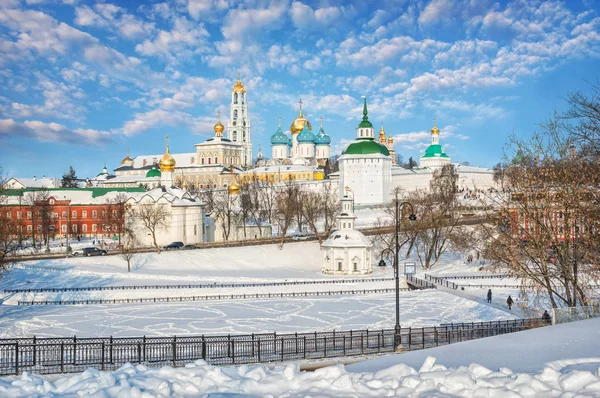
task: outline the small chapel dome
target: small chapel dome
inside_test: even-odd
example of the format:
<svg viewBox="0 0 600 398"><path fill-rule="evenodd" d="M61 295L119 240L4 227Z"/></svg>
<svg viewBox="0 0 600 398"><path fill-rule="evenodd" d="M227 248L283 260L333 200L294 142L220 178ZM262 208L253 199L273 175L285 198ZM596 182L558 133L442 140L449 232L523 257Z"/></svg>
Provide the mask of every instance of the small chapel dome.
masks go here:
<svg viewBox="0 0 600 398"><path fill-rule="evenodd" d="M235 195L240 193L241 189L241 188L237 183L234 178L230 185L228 187L228 193L231 195Z"/></svg>
<svg viewBox="0 0 600 398"><path fill-rule="evenodd" d="M129 154L124 158L123 158L120 164L123 165L125 165L129 163L129 162L133 162L133 160L129 155Z"/></svg>
<svg viewBox="0 0 600 398"><path fill-rule="evenodd" d="M304 127L301 132L298 136L297 139L298 143L314 143L315 140L315 136L309 128L305 123Z"/></svg>
<svg viewBox="0 0 600 398"><path fill-rule="evenodd" d="M242 93L246 93L246 90L244 86L241 82L239 75L238 74L238 78L234 86L232 91L235 92Z"/></svg>
<svg viewBox="0 0 600 398"><path fill-rule="evenodd" d="M331 143L331 139L324 131L322 127L319 132L316 136L314 141L316 145L328 145Z"/></svg>
<svg viewBox="0 0 600 398"><path fill-rule="evenodd" d="M304 128L306 126L308 126L308 129L312 131L312 126L308 120L304 118L302 110L302 102L300 99L300 108L299 115L290 126L290 131L292 135L300 133Z"/></svg>
<svg viewBox="0 0 600 398"><path fill-rule="evenodd" d="M283 132L280 126L279 126L277 130L271 137L270 141L272 145L288 145L288 138Z"/></svg>
<svg viewBox="0 0 600 398"><path fill-rule="evenodd" d="M214 130L216 134L217 137L221 137L224 130L224 127L220 120L214 125Z"/></svg>
<svg viewBox="0 0 600 398"><path fill-rule="evenodd" d="M166 149L165 153L161 159L159 163L160 171L163 172L173 172L175 168L176 164L176 162L172 155L169 152L168 139L168 135L166 138Z"/></svg>
<svg viewBox="0 0 600 398"><path fill-rule="evenodd" d="M153 165L151 169L146 173L146 177L148 178L155 177L161 177L161 173L159 169L155 166L157 165Z"/></svg>

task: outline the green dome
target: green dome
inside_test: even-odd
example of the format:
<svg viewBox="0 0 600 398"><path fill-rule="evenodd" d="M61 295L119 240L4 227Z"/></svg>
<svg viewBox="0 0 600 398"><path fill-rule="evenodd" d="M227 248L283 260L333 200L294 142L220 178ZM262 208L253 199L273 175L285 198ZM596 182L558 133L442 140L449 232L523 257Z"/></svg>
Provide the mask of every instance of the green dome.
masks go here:
<svg viewBox="0 0 600 398"><path fill-rule="evenodd" d="M442 145L436 144L432 144L427 148L425 152L421 157L422 158L430 158L434 157L449 158L447 154L446 155L441 146Z"/></svg>
<svg viewBox="0 0 600 398"><path fill-rule="evenodd" d="M350 144L346 148L342 153L342 155L348 155L381 154L389 157L389 151L387 147L371 139L368 140L358 140Z"/></svg>
<svg viewBox="0 0 600 398"><path fill-rule="evenodd" d="M161 177L161 173L159 169L156 168L156 166L154 166L146 173L146 177L148 178L153 177Z"/></svg>

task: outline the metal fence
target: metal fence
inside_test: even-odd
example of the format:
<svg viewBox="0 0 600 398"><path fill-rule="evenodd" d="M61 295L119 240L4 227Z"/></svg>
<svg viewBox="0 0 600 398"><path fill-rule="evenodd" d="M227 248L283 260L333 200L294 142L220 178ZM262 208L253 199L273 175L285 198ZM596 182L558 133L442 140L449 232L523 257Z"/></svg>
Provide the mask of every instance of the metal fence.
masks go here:
<svg viewBox="0 0 600 398"><path fill-rule="evenodd" d="M437 285L440 285L454 290L458 289L459 285L455 283L449 281L444 278L436 277L426 274L425 275L425 280L429 281Z"/></svg>
<svg viewBox="0 0 600 398"><path fill-rule="evenodd" d="M258 287L275 286L309 285L324 284L341 284L371 282L383 282L392 281L394 278L357 278L353 279L330 279L306 281L290 281L278 282L256 283L204 284L186 284L164 285L136 285L114 286L99 286L73 287L53 288L55 287L41 288L15 289L6 289L2 291L5 293L19 293L66 292L93 291L133 290L164 289L201 289L224 288Z"/></svg>
<svg viewBox="0 0 600 398"><path fill-rule="evenodd" d="M161 297L113 299L93 299L71 300L42 300L18 301L18 305L81 305L104 304L122 304L145 303L175 302L198 301L223 300L262 299L297 297L309 297L322 296L345 295L355 295L377 293L390 293L395 292L395 288L386 288L384 289L362 289L330 291L298 292L272 293L236 294L228 294L193 296L183 296ZM400 291L408 291L411 289L401 288Z"/></svg>
<svg viewBox="0 0 600 398"><path fill-rule="evenodd" d="M586 306L582 306L561 308L557 308L552 310L552 323L555 324L565 323L587 319L600 317L600 301L593 301Z"/></svg>
<svg viewBox="0 0 600 398"><path fill-rule="evenodd" d="M126 363L143 364L149 366L181 366L193 361L202 359L213 365L231 365L365 355L404 350L414 350L520 331L548 325L540 319L523 319L519 320L444 325L434 327L402 328L399 337L400 346L394 346L395 337L393 329L340 331L285 334L276 333L243 335L167 337L95 338L44 338L0 339L0 375L18 374L26 371L41 374L81 372L91 367L102 370L114 370Z"/></svg>
<svg viewBox="0 0 600 398"><path fill-rule="evenodd" d="M437 289L437 286L433 283L430 282L426 280L421 279L411 275L407 275L406 278L407 283L419 289Z"/></svg>

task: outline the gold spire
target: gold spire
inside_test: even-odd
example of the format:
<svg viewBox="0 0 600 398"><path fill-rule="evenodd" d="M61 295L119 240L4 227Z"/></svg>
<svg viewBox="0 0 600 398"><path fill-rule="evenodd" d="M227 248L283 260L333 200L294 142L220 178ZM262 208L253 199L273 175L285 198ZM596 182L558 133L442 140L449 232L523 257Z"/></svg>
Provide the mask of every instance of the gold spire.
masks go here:
<svg viewBox="0 0 600 398"><path fill-rule="evenodd" d="M218 121L214 126L215 136L218 137L222 137L222 134L224 130L224 127L220 120L220 108L218 111Z"/></svg>
<svg viewBox="0 0 600 398"><path fill-rule="evenodd" d="M240 76L239 72L238 71L238 77L233 89L233 92L237 92L244 93L246 92L246 90L243 84L241 83Z"/></svg>
<svg viewBox="0 0 600 398"><path fill-rule="evenodd" d="M431 130L431 134L439 134L439 130L436 125L436 119L434 116L434 125L432 129Z"/></svg>
<svg viewBox="0 0 600 398"><path fill-rule="evenodd" d="M386 134L384 130L384 126L382 121L381 126L381 128L379 134L379 142L382 143L386 143Z"/></svg>
<svg viewBox="0 0 600 398"><path fill-rule="evenodd" d="M293 134L297 134L301 132L305 125L305 123L312 132L312 126L308 120L304 118L302 108L302 101L301 99L299 100L300 110L299 115L290 126L290 132Z"/></svg>
<svg viewBox="0 0 600 398"><path fill-rule="evenodd" d="M168 134L165 139L166 143L166 149L165 153L161 159L159 163L160 171L163 172L173 172L175 168L176 164L175 160L171 155L169 152L169 139Z"/></svg>

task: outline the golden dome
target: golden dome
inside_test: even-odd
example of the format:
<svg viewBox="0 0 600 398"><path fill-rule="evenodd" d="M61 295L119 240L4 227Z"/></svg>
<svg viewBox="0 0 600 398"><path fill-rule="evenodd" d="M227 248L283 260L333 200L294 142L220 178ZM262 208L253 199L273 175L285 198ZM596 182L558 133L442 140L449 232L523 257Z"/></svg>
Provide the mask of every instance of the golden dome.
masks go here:
<svg viewBox="0 0 600 398"><path fill-rule="evenodd" d="M246 90L240 79L239 75L238 73L238 78L234 86L233 91L234 92L245 93L246 91Z"/></svg>
<svg viewBox="0 0 600 398"><path fill-rule="evenodd" d="M312 131L312 126L310 122L306 119L304 118L302 110L302 102L301 100L299 101L300 105L300 110L299 115L290 126L290 131L292 135L300 133L303 129L306 124L310 130Z"/></svg>
<svg viewBox="0 0 600 398"><path fill-rule="evenodd" d="M381 143L385 143L386 141L386 133L385 133L383 124L382 122L381 128L379 134L379 142Z"/></svg>
<svg viewBox="0 0 600 398"><path fill-rule="evenodd" d="M387 140L388 143L393 143L393 139L391 135L390 135Z"/></svg>
<svg viewBox="0 0 600 398"><path fill-rule="evenodd" d="M124 158L122 160L120 164L123 165L127 164L128 163L133 161L133 160L129 155L129 148L127 151L127 156Z"/></svg>
<svg viewBox="0 0 600 398"><path fill-rule="evenodd" d="M218 112L219 117L218 121L214 126L214 130L216 134L217 137L222 137L222 134L224 130L224 127L220 120L220 109Z"/></svg>
<svg viewBox="0 0 600 398"><path fill-rule="evenodd" d="M165 153L161 159L159 163L160 171L163 172L173 172L175 168L176 164L175 160L169 152L168 140L168 136L166 136L166 149Z"/></svg>
<svg viewBox="0 0 600 398"><path fill-rule="evenodd" d="M241 188L237 183L234 178L230 185L228 187L228 193L231 195L235 195L240 193L241 189Z"/></svg>
<svg viewBox="0 0 600 398"><path fill-rule="evenodd" d="M431 134L439 134L439 130L436 125L436 120L434 117L434 125L432 129L431 130Z"/></svg>

